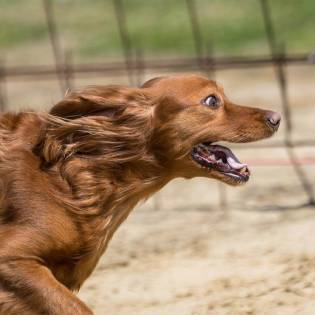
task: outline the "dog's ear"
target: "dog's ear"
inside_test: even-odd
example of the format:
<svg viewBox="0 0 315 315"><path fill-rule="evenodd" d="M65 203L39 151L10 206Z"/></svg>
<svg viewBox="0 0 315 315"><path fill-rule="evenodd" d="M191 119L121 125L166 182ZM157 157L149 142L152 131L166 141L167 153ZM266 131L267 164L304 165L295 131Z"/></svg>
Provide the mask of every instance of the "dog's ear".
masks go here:
<svg viewBox="0 0 315 315"><path fill-rule="evenodd" d="M68 119L75 119L88 116L98 116L113 117L125 109L128 99L126 91L122 89L110 87L111 88L101 87L93 88L89 88L80 92L73 92L66 96L65 99L56 104L50 111L50 114L56 116Z"/></svg>
<svg viewBox="0 0 315 315"><path fill-rule="evenodd" d="M164 78L166 77L162 76L160 77L156 77L149 80L144 83L141 87L142 88L150 88L150 87Z"/></svg>

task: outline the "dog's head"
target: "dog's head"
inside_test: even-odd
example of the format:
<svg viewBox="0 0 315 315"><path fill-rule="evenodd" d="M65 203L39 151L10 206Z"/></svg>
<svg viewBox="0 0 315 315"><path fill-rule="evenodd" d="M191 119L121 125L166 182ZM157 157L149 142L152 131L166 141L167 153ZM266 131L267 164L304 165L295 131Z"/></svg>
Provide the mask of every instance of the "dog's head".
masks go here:
<svg viewBox="0 0 315 315"><path fill-rule="evenodd" d="M251 142L271 136L278 129L280 121L280 114L260 109L241 106L232 103L224 93L223 88L214 82L203 77L194 75L182 75L184 76L163 77L150 80L143 85L143 89L161 99L154 107L154 132L152 142L153 147L157 154L169 164L174 172L179 176L190 177L201 176L215 178L232 185L236 185L247 181L250 174L247 165L240 162L230 149L214 143L219 141L236 142Z"/></svg>
<svg viewBox="0 0 315 315"><path fill-rule="evenodd" d="M51 114L64 118L72 122L69 126L61 128L62 132L58 131L58 139L67 138L67 142L63 141L64 146L71 148L71 154L80 153L80 157L86 154L93 154L104 155L105 160L112 165L126 161L133 161L134 165L144 157L149 160L148 156L153 156L156 161L169 173L170 177L185 177L189 178L199 176L215 178L232 185L246 182L249 177L249 171L247 165L240 162L230 149L215 143L219 141L236 142L247 142L259 140L270 136L278 129L280 121L280 115L274 112L260 109L241 106L232 103L226 96L222 88L213 81L203 77L194 75L180 75L153 79L146 82L140 89L117 87L96 87L71 94L53 108ZM82 143L70 143L77 141Z"/></svg>

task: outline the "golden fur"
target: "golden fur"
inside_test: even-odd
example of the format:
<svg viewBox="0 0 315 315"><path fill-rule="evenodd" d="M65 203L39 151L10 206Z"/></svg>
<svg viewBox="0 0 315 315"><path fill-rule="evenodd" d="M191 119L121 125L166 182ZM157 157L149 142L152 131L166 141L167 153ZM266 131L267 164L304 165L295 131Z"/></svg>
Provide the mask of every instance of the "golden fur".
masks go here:
<svg viewBox="0 0 315 315"><path fill-rule="evenodd" d="M71 93L53 107L49 114L28 112L2 114L0 118L0 170L1 182L0 235L0 314L10 315L21 314L30 315L93 314L71 291L78 290L93 270L115 231L138 202L148 197L174 178L181 177L189 178L199 176L215 178L230 184L237 184L216 171L206 171L193 162L189 154L194 144L206 141L248 142L271 136L275 131L266 122L266 110L238 106L230 102L224 94L223 89L214 82L196 75L188 75L152 79L139 89L117 86L98 86ZM212 93L216 93L222 102L222 107L214 110L200 104L200 100Z"/></svg>

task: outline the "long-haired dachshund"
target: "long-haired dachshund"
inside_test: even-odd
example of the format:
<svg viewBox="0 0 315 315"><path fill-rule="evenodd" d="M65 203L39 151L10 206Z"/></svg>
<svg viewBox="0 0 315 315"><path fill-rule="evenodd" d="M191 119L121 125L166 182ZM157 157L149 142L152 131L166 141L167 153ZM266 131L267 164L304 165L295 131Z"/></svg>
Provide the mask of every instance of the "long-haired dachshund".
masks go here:
<svg viewBox="0 0 315 315"><path fill-rule="evenodd" d="M217 179L231 185L238 185L248 181L250 172L246 164L241 163L231 150L215 142L221 141L236 142L251 142L271 136L279 127L280 115L271 111L235 105L226 96L222 88L214 82L196 75L185 75L156 78L148 81L140 89L118 86L95 86L71 93L53 107L49 114L31 112L5 113L0 116L0 168L1 198L0 221L0 314L11 315L49 315L92 314L91 310L72 293L80 288L96 266L114 232L140 200L147 198L171 180L178 177L190 178L198 176Z"/></svg>

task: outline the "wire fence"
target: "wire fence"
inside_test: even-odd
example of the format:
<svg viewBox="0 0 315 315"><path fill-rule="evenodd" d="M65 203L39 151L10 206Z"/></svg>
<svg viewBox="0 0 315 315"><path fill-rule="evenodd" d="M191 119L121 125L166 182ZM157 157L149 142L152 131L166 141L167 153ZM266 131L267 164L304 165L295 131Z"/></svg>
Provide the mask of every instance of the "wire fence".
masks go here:
<svg viewBox="0 0 315 315"><path fill-rule="evenodd" d="M315 147L315 140L292 141L292 134L293 130L292 117L288 93L286 66L295 64L310 65L315 64L315 54L309 53L292 55L286 53L284 44L278 41L277 36L271 14L270 4L268 0L259 0L266 36L269 45L270 55L264 56L226 57L222 58L213 56L213 43L203 39L195 0L182 0L186 7L194 40L195 56L191 58L150 59L145 57L142 50L134 46L127 25L127 13L124 6L124 2L120 0L112 0L124 57L122 62L113 62L73 64L71 50L63 51L60 41L59 29L56 20L53 0L42 0L52 52L54 57L54 65L42 66L15 66L6 67L4 59L0 59L0 110L6 110L8 101L7 80L13 81L28 78L32 80L49 80L53 78L58 80L61 94L65 94L67 90L73 88L74 77L101 76L127 76L131 85L139 85L143 80L145 71L175 72L200 71L211 78L215 78L216 72L234 68L240 69L273 66L278 87L280 92L282 109L284 116L285 132L283 141L265 145L270 148L284 147L292 167L307 197L307 205L315 206L315 198L311 181L301 166L315 164L315 159L297 159L295 148L306 146ZM224 184L219 184L220 208L227 209L227 193ZM284 165L282 160L274 160L272 165ZM159 200L155 199L155 208L159 209ZM271 162L260 160L261 165Z"/></svg>

